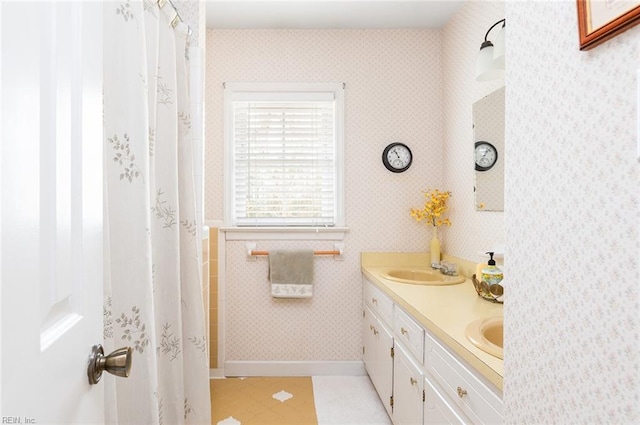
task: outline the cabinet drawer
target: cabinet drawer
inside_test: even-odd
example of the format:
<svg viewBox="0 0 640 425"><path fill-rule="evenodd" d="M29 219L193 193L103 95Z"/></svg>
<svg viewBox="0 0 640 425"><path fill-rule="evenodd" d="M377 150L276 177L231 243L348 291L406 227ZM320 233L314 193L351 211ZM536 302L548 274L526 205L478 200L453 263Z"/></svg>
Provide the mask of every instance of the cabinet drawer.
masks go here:
<svg viewBox="0 0 640 425"><path fill-rule="evenodd" d="M424 389L425 395L424 402L423 425L437 425L448 424L463 425L469 422L459 410L459 409L442 396L437 388L430 382L430 378L426 378L424 384Z"/></svg>
<svg viewBox="0 0 640 425"><path fill-rule="evenodd" d="M396 339L402 342L403 344L419 362L421 364L423 364L424 331L425 330L412 318L399 308L396 308L394 312L394 332Z"/></svg>
<svg viewBox="0 0 640 425"><path fill-rule="evenodd" d="M476 377L450 353L435 340L431 335L427 334L425 338L425 362L428 371L442 387L445 393L473 423L482 424L502 423L502 400L488 387Z"/></svg>
<svg viewBox="0 0 640 425"><path fill-rule="evenodd" d="M393 317L393 307L394 305L391 299L371 283L365 279L364 286L364 294L365 302L378 317L382 321L391 328Z"/></svg>

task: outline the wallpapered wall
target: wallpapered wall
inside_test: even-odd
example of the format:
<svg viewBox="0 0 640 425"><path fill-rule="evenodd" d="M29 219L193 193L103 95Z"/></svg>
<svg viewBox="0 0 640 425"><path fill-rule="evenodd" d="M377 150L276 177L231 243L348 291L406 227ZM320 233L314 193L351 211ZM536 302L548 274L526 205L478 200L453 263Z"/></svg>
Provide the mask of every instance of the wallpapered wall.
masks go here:
<svg viewBox="0 0 640 425"><path fill-rule="evenodd" d="M507 3L506 139L507 143L505 220L509 279L506 289L505 318L505 372L504 392L507 423L604 423L631 424L640 422L640 350L639 346L640 244L640 167L637 155L637 71L640 67L640 25L587 52L579 52L576 6L573 1Z"/></svg>
<svg viewBox="0 0 640 425"><path fill-rule="evenodd" d="M442 126L441 42L439 30L207 30L207 88L206 97L207 123L205 216L209 221L223 218L223 81L346 82L346 222L351 231L345 236L345 261L335 261L330 257L317 257L314 296L309 300L274 300L269 295L266 257L247 262L244 243L231 241L226 243L226 360L358 360L361 356L360 322L361 318L361 290L360 251L426 251L429 236L426 228L413 221L408 209L423 202L421 191L428 187L440 187L443 172ZM386 170L381 161L381 154L385 146L395 140L409 144L414 154L413 166L406 172L397 175ZM295 248L332 249L332 243L319 241L259 241L258 249Z"/></svg>

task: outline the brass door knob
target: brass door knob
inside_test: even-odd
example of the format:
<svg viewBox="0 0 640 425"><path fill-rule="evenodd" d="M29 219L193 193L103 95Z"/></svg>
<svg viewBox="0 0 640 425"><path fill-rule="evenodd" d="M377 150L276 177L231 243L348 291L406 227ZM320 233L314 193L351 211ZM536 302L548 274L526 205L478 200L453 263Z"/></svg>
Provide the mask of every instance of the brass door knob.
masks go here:
<svg viewBox="0 0 640 425"><path fill-rule="evenodd" d="M116 376L125 377L129 376L132 363L132 351L131 347L123 347L115 350L105 357L102 345L98 344L93 347L89 358L89 362L87 372L90 385L95 385L100 381L103 370Z"/></svg>

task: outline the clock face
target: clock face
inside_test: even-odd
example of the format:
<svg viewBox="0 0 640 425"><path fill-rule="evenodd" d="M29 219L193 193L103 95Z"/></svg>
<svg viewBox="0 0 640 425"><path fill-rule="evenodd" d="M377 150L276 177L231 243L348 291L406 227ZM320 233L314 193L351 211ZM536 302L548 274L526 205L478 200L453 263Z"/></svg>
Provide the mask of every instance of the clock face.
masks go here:
<svg viewBox="0 0 640 425"><path fill-rule="evenodd" d="M478 171L486 171L490 169L494 166L496 162L498 157L498 153L496 148L490 143L484 141L480 141L475 143L475 169Z"/></svg>
<svg viewBox="0 0 640 425"><path fill-rule="evenodd" d="M386 168L390 171L398 173L406 171L410 167L412 160L412 154L410 149L405 145L401 143L392 143L385 148L382 155L382 161Z"/></svg>

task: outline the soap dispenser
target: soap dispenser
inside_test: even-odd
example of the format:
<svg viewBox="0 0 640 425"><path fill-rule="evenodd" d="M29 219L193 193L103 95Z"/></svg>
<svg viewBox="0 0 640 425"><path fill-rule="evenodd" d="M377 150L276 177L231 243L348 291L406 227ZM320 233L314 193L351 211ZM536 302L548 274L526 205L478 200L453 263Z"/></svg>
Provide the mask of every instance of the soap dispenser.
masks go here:
<svg viewBox="0 0 640 425"><path fill-rule="evenodd" d="M482 281L488 283L486 284L490 286L498 283L503 280L503 272L496 266L496 262L493 258L494 252L487 252L490 256L487 267L482 269Z"/></svg>

